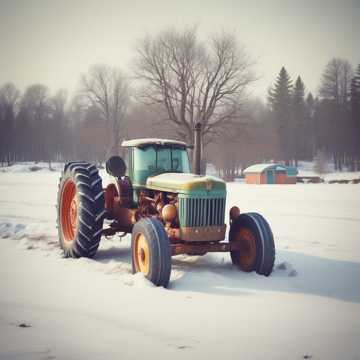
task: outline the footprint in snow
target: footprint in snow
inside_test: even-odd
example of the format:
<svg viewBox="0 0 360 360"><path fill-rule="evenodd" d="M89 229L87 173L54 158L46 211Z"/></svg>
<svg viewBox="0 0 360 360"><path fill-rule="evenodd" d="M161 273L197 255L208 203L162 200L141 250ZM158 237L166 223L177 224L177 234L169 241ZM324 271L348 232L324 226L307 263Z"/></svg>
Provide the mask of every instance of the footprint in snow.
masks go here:
<svg viewBox="0 0 360 360"><path fill-rule="evenodd" d="M290 263L285 261L275 266L275 270L285 271L289 272L287 274L288 277L295 277L299 274L298 273L293 267Z"/></svg>
<svg viewBox="0 0 360 360"><path fill-rule="evenodd" d="M18 223L20 224L16 224L14 228L14 232L17 233L24 230L26 227L26 225L24 224Z"/></svg>
<svg viewBox="0 0 360 360"><path fill-rule="evenodd" d="M287 263L285 262L283 262L279 264L276 266L276 269L281 270L286 270L287 268Z"/></svg>
<svg viewBox="0 0 360 360"><path fill-rule="evenodd" d="M24 323L26 322L22 323L21 323L17 325L18 327L23 328L28 328L33 327L28 323Z"/></svg>
<svg viewBox="0 0 360 360"><path fill-rule="evenodd" d="M192 349L192 347L187 345L178 345L169 343L168 346L173 347L177 350L188 350Z"/></svg>
<svg viewBox="0 0 360 360"><path fill-rule="evenodd" d="M288 277L296 277L298 274L296 270L295 269L291 270L288 274Z"/></svg>

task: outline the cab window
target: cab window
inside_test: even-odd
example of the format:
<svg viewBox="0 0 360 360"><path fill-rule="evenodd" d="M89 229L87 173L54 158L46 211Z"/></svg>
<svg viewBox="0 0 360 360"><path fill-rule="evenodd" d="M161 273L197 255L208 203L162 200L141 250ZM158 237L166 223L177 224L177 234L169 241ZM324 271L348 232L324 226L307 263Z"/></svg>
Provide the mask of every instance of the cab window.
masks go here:
<svg viewBox="0 0 360 360"><path fill-rule="evenodd" d="M144 185L148 177L160 174L166 172L190 172L189 161L187 152L185 148L157 146L147 146L139 148L135 147L133 153L133 160L132 164L133 168L133 179L134 183L140 184Z"/></svg>

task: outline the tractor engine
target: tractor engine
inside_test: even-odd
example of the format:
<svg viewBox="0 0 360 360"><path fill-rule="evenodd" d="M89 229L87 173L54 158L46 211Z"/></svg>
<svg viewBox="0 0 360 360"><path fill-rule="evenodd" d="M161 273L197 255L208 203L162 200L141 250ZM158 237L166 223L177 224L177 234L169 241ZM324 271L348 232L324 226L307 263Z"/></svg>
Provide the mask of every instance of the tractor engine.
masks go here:
<svg viewBox="0 0 360 360"><path fill-rule="evenodd" d="M155 216L166 225L177 228L179 227L178 208L178 198L177 194L163 192L161 191L157 192L145 190L140 192L139 201L138 214L139 218L144 217L148 217Z"/></svg>
<svg viewBox="0 0 360 360"><path fill-rule="evenodd" d="M179 220L178 211L179 203L177 194L160 191L155 191L146 189L139 191L137 205L133 201L133 191L130 180L125 176L114 183L109 184L105 190L105 207L107 211L107 218L113 222L107 232L107 235L112 235L120 231L129 232L134 224L142 218L155 217L164 224L165 228L168 232L169 238L174 240L179 239Z"/></svg>

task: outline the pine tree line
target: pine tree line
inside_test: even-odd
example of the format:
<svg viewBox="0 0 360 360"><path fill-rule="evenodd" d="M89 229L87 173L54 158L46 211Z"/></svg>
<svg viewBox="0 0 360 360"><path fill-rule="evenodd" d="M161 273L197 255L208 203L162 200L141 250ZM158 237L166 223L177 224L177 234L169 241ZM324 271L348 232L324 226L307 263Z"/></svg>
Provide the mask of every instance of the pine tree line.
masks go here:
<svg viewBox="0 0 360 360"><path fill-rule="evenodd" d="M341 170L345 165L351 170L360 169L360 117L359 113L360 93L360 64L354 74L348 61L341 59L332 59L327 65L323 73L319 90L319 97L314 98L311 92L306 95L305 85L299 75L294 85L286 69L282 67L273 87L269 90L268 102L274 130L277 135L277 145L274 156L278 160L282 160L289 164L297 164L299 160L311 160L320 151L327 153L329 157L333 159L335 170Z"/></svg>

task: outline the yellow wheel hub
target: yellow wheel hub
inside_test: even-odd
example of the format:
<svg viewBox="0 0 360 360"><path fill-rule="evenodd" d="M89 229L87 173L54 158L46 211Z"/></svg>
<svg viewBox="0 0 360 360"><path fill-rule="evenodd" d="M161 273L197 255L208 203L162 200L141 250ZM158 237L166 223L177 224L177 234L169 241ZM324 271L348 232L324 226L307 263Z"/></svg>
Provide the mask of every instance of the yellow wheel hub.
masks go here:
<svg viewBox="0 0 360 360"><path fill-rule="evenodd" d="M146 275L149 273L150 269L150 251L148 243L144 235L140 233L136 238L135 247L134 251L135 251L134 257L135 255L136 270L145 274Z"/></svg>

